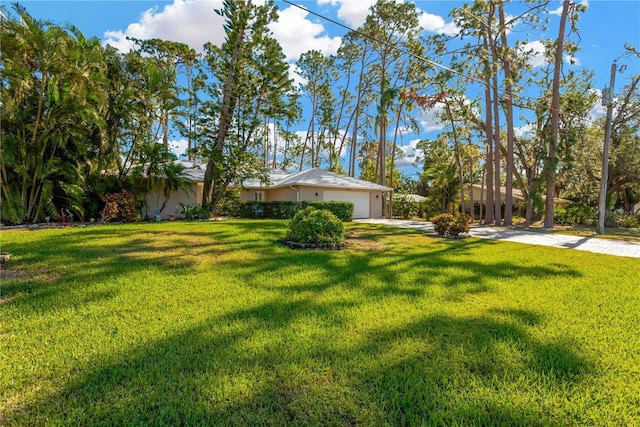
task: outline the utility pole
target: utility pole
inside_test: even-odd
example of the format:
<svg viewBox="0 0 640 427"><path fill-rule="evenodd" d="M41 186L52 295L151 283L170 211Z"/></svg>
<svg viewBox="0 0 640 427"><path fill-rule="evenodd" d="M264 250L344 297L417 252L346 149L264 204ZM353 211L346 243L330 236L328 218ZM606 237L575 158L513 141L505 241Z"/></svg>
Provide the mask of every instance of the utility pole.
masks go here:
<svg viewBox="0 0 640 427"><path fill-rule="evenodd" d="M608 175L609 153L610 144L613 107L614 88L616 68L617 65L615 59L611 67L610 83L609 87L604 87L602 94L602 103L607 106L606 126L603 153L603 162L601 180L601 184L599 204L599 210L597 232L599 234L604 234L605 215L606 207L606 199Z"/></svg>

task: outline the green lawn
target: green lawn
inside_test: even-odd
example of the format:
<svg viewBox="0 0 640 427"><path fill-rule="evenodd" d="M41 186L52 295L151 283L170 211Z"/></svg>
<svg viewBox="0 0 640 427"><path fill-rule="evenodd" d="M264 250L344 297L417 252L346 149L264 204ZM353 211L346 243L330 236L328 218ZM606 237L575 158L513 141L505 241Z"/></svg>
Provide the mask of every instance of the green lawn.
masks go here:
<svg viewBox="0 0 640 427"><path fill-rule="evenodd" d="M161 223L40 230L2 230L2 250L13 253L1 280L0 421L2 425L93 425L97 424L212 425L636 425L640 424L640 266L639 260L568 250L475 239L451 240L422 235L418 232L359 224L347 224L351 250L333 251L294 251L276 242L285 232L284 221L231 221L198 223Z"/></svg>

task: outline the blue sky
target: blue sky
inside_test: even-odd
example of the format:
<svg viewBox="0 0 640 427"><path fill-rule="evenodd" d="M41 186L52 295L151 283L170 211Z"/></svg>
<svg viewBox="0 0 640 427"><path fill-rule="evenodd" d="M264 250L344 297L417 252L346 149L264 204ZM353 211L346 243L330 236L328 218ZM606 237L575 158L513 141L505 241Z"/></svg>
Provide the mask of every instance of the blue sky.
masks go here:
<svg viewBox="0 0 640 427"><path fill-rule="evenodd" d="M127 35L139 38L162 38L186 43L199 50L204 42L220 43L224 38L221 19L212 10L221 6L221 0L119 1L58 1L29 0L20 2L33 17L52 20L59 24L72 23L89 36L94 36L123 50L128 48ZM572 67L589 69L595 72L594 87L600 89L608 85L611 63L624 52L624 43L631 43L640 49L640 0L582 0L589 8L580 16L580 39L573 37L573 41L578 41L581 48ZM346 29L304 12L280 0L275 1L280 10L280 20L272 26L275 37L279 40L289 61L293 63L301 53L315 48L327 54L335 53ZM313 11L337 20L345 25L356 28L364 21L368 8L375 0L300 0L296 2ZM451 9L464 3L459 1L431 0L416 0L415 4L422 13L421 24L426 29L425 35L450 32L455 29L448 15ZM425 114L423 122L425 133L405 141L405 151L408 156L404 164L410 174L416 152L411 147L418 140L438 130L427 132L427 128L437 128L438 124L430 123L432 115ZM616 76L616 88L620 88L628 77L640 71L640 60L630 62L623 58L620 63L628 68ZM556 36L558 16L552 14L548 38ZM561 0L553 0L551 9L561 8ZM306 129L306 124L300 124L300 130ZM10 6L8 2L4 2L5 8Z"/></svg>

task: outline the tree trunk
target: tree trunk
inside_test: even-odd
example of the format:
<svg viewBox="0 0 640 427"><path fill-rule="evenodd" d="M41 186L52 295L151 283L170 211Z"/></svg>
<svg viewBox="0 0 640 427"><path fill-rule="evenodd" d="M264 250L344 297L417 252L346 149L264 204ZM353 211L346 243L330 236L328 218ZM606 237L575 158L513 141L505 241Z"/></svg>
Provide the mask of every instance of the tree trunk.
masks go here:
<svg viewBox="0 0 640 427"><path fill-rule="evenodd" d="M494 126L493 131L493 138L494 146L493 150L494 196L494 224L500 227L502 218L501 205L502 205L501 188L501 180L500 173L501 169L500 154L501 143L500 120L499 95L498 88L498 69L497 71L498 59L496 42L492 35L492 27L491 23L494 15L494 7L492 3L490 14L488 18L488 37L487 37L492 59L491 64L491 80L493 83L493 103L492 101Z"/></svg>
<svg viewBox="0 0 640 427"><path fill-rule="evenodd" d="M485 176L487 193L485 207L485 215L484 224L491 225L494 220L494 211L493 207L494 203L493 172L493 148L492 107L491 82L489 69L485 69L485 115L486 151L485 166L486 172ZM483 41L485 52L489 53L488 43L485 36Z"/></svg>
<svg viewBox="0 0 640 427"><path fill-rule="evenodd" d="M453 117L448 100L445 99L444 101L446 112L452 128L452 135L454 143L454 156L458 173L459 188L460 192L460 196L461 210L463 214L465 213L464 192L464 188L463 167L460 156L460 144L458 138L457 131Z"/></svg>
<svg viewBox="0 0 640 427"><path fill-rule="evenodd" d="M505 115L507 127L507 142L506 165L505 192L505 202L504 225L509 226L513 225L512 215L513 209L513 192L514 154L513 155L514 146L513 100L512 95L513 87L510 54L508 47L504 9L503 3L499 3L498 7L499 9L500 30L502 45L504 51L503 66L505 86Z"/></svg>
<svg viewBox="0 0 640 427"><path fill-rule="evenodd" d="M554 70L552 91L551 114L551 139L549 145L548 155L545 163L546 177L546 190L545 211L544 228L553 228L554 224L554 207L556 176L557 150L559 139L559 134L560 78L562 67L564 44L565 27L570 7L570 0L564 0L562 13L560 18L559 33L556 43L556 49L554 63Z"/></svg>
<svg viewBox="0 0 640 427"><path fill-rule="evenodd" d="M236 100L236 96L234 89L237 68L243 42L246 23L245 21L239 29L235 42L223 90L223 96L220 114L218 131L214 143L213 150L218 152L221 159L225 139L232 121ZM215 166L213 156L211 156L207 163L204 178L202 205L205 206L212 190ZM216 205L212 204L212 212Z"/></svg>
<svg viewBox="0 0 640 427"><path fill-rule="evenodd" d="M361 105L363 88L364 68L364 55L361 64L361 69L359 77L358 85L357 98L356 103L354 109L354 127L353 129L350 147L349 176L350 177L355 177L355 163L357 147L357 140Z"/></svg>
<svg viewBox="0 0 640 427"><path fill-rule="evenodd" d="M474 157L470 158L470 180L469 178L470 184L470 214L472 222L476 221L475 220L475 203L473 193L473 186L474 182L473 175L474 168L473 167L473 158Z"/></svg>

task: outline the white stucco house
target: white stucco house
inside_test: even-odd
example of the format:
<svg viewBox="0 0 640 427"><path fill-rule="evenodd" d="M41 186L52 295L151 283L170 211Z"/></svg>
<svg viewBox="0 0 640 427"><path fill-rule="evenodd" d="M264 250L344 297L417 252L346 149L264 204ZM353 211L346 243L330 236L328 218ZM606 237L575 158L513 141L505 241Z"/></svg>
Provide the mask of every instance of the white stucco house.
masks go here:
<svg viewBox="0 0 640 427"><path fill-rule="evenodd" d="M271 171L268 175L269 181L265 183L257 179L250 179L237 186L240 190L240 196L241 200L266 201L346 201L354 203L354 219L361 218L377 218L382 217L382 202L384 193L394 190L388 187L316 168L292 173L277 170ZM172 194L161 216L164 219L181 212L181 204L186 205L198 204L202 199L204 175L206 164L199 162L180 161L184 168L183 176L193 182L190 191L178 190ZM145 196L145 202L147 213L151 218L163 203L164 199L162 188L159 186Z"/></svg>

